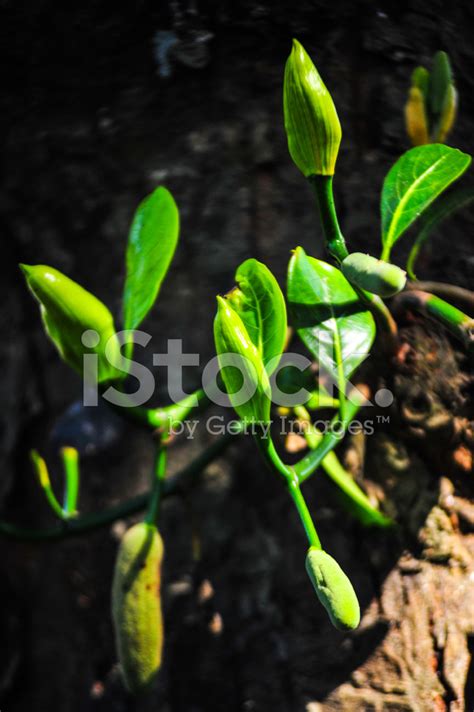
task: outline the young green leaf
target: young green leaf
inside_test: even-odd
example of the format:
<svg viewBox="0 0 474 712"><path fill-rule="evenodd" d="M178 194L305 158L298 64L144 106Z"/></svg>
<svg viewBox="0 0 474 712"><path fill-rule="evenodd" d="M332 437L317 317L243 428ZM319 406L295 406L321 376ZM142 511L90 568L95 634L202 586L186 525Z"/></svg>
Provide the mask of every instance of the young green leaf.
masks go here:
<svg viewBox="0 0 474 712"><path fill-rule="evenodd" d="M40 305L40 310L46 332L55 345L64 361L83 376L99 382L123 379L126 373L120 369L121 360L120 345L116 334L112 315L106 306L92 294L75 282L54 268L43 265L20 265L30 290ZM84 354L97 354L97 374L88 373L83 360Z"/></svg>
<svg viewBox="0 0 474 712"><path fill-rule="evenodd" d="M416 147L408 151L394 164L384 181L381 199L382 233L382 259L388 260L392 247L400 237L435 199L442 192L466 170L472 160L470 156L457 150L438 143Z"/></svg>
<svg viewBox="0 0 474 712"><path fill-rule="evenodd" d="M123 298L123 318L124 330L136 329L146 316L156 299L171 262L177 245L179 230L179 213L175 202L171 194L165 187L161 186L141 202L136 212L130 229L126 257L126 277Z"/></svg>
<svg viewBox="0 0 474 712"><path fill-rule="evenodd" d="M322 261L307 256L300 246L295 252L289 264L288 283L288 300L296 328L301 339L319 362L339 384L342 378L348 379L357 367L368 355L375 336L375 323L371 313L360 301L358 296L340 270Z"/></svg>
<svg viewBox="0 0 474 712"><path fill-rule="evenodd" d="M214 332L216 351L221 369L221 374L230 400L239 417L246 422L268 422L270 414L270 386L263 362L257 348L250 338L244 323L239 315L231 306L227 300L217 296L218 309L214 324Z"/></svg>
<svg viewBox="0 0 474 712"><path fill-rule="evenodd" d="M233 309L239 314L245 326L250 339L255 346L266 367L271 362L271 370L266 372L270 375L278 365L277 361L284 349L287 328L286 307L284 297L276 280L268 268L263 264L254 259L248 259L238 267L235 277L239 287L231 292L228 297Z"/></svg>

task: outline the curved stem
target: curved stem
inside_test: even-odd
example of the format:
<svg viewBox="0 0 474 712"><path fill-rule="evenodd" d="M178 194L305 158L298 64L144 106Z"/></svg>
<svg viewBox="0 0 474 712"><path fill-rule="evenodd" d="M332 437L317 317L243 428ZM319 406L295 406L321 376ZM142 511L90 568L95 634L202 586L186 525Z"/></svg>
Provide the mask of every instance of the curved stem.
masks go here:
<svg viewBox="0 0 474 712"><path fill-rule="evenodd" d="M64 514L68 517L75 516L77 512L77 500L79 492L80 477L79 468L79 455L77 450L72 447L63 447L60 452L63 464L65 479L65 488L63 508Z"/></svg>
<svg viewBox="0 0 474 712"><path fill-rule="evenodd" d="M322 436L321 440L317 447L300 460L293 468L300 484L313 474L321 464L323 460L337 445L342 439L348 426L355 416L362 404L362 396L355 392L350 395L346 401L345 415L344 419L339 421L337 417L333 418L328 432ZM340 421L342 428L335 432L334 425Z"/></svg>
<svg viewBox="0 0 474 712"><path fill-rule="evenodd" d="M309 179L313 187L315 194L326 243L326 247L330 255L340 264L349 254L344 237L339 226L333 195L333 176L313 176ZM388 342L389 350L394 350L397 338L397 326L383 300L378 296L357 288L353 287L362 299L369 307L383 330Z"/></svg>
<svg viewBox="0 0 474 712"><path fill-rule="evenodd" d="M297 510L310 545L319 549L323 549L310 513L305 500L301 491L298 479L293 472L293 477L288 478L288 490L292 498Z"/></svg>
<svg viewBox="0 0 474 712"><path fill-rule="evenodd" d="M111 524L115 521L137 513L145 508L150 501L151 490L106 510L63 521L60 525L46 529L38 529L26 528L6 522L0 520L0 534L13 539L37 541L48 541L61 539L83 534ZM210 446L179 472L164 481L163 486L162 496L166 497L183 493L190 484L195 481L197 475L229 446L233 438L239 431L235 428L232 432L222 436L214 442Z"/></svg>
<svg viewBox="0 0 474 712"><path fill-rule="evenodd" d="M111 403L105 399L106 403L123 417L128 420L152 429L168 429L174 424L181 422L195 409L203 409L209 404L209 400L203 389L199 389L194 393L190 394L181 401L167 406L153 409L142 406L134 405L132 396L121 393L121 404Z"/></svg>
<svg viewBox="0 0 474 712"><path fill-rule="evenodd" d="M329 253L339 264L342 260L349 255L345 241L339 225L334 201L333 190L333 176L314 175L308 178L314 190L320 218L326 242L326 246Z"/></svg>
<svg viewBox="0 0 474 712"><path fill-rule="evenodd" d="M269 433L267 436L260 433L255 435L255 440L260 451L264 459L271 470L275 471L279 474L286 480L292 475L291 468L284 463L283 462L277 452L273 441Z"/></svg>
<svg viewBox="0 0 474 712"><path fill-rule="evenodd" d="M414 310L424 315L431 317L446 327L452 335L462 342L469 352L474 353L474 319L442 299L432 294L418 290L401 292L396 298L395 306L399 310Z"/></svg>
<svg viewBox="0 0 474 712"><path fill-rule="evenodd" d="M295 505L309 541L310 546L314 546L321 549L321 544L312 518L300 489L298 478L293 468L285 464L277 453L273 442L270 435L266 436L260 434L255 436L258 447L270 469L283 477L286 483L287 489Z"/></svg>

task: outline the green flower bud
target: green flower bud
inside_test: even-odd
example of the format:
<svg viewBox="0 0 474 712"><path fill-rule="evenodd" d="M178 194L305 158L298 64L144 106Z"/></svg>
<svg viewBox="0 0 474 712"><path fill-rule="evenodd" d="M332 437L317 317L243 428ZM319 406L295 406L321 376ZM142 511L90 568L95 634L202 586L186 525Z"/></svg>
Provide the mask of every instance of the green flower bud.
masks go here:
<svg viewBox="0 0 474 712"><path fill-rule="evenodd" d="M290 155L305 177L316 175L333 176L341 138L341 127L333 101L318 72L302 45L293 39L293 48L286 64L284 82L284 119Z"/></svg>
<svg viewBox="0 0 474 712"><path fill-rule="evenodd" d="M337 562L329 554L312 546L308 551L306 559L306 569L319 599L322 604L326 609L333 625L340 630L351 630L358 627L360 620L360 609L357 597L350 581Z"/></svg>
<svg viewBox="0 0 474 712"><path fill-rule="evenodd" d="M438 116L441 114L447 93L449 88L452 84L452 73L449 58L446 52L440 51L435 54L434 58L433 67L430 78L429 96L430 100L430 107L433 115Z"/></svg>
<svg viewBox="0 0 474 712"><path fill-rule="evenodd" d="M40 310L46 332L55 345L64 361L81 374L84 372L83 355L89 353L98 353L97 381L101 382L125 377L125 373L117 369L121 362L120 347L115 331L112 315L105 305L92 294L54 268L42 265L31 266L22 264L20 266L25 275L29 289L40 304ZM85 332L91 330L98 334L86 334L83 343L82 338ZM105 352L107 344L107 357Z"/></svg>
<svg viewBox="0 0 474 712"><path fill-rule="evenodd" d="M341 270L348 281L360 288L383 297L387 297L397 293L403 289L406 283L406 272L397 266L363 253L352 253L342 261Z"/></svg>
<svg viewBox="0 0 474 712"><path fill-rule="evenodd" d="M447 90L439 122L437 138L437 142L444 143L455 122L457 107L458 95L455 87L451 84Z"/></svg>
<svg viewBox="0 0 474 712"><path fill-rule="evenodd" d="M163 542L158 530L152 525L143 522L130 527L121 542L115 567L112 589L112 613L119 659L126 688L133 694L137 694L147 689L157 677L161 665L163 641L163 628L161 604L161 567L163 556Z"/></svg>
<svg viewBox="0 0 474 712"><path fill-rule="evenodd" d="M251 340L243 321L227 300L217 296L218 309L214 324L214 337L223 380L230 400L239 417L248 422L268 422L270 415L270 386L263 362L258 350ZM235 365L229 365L229 353L231 360L235 360Z"/></svg>
<svg viewBox="0 0 474 712"><path fill-rule="evenodd" d="M414 69L411 76L411 81L412 87L419 89L421 92L425 103L428 99L429 93L430 75L429 71L423 66L419 66Z"/></svg>

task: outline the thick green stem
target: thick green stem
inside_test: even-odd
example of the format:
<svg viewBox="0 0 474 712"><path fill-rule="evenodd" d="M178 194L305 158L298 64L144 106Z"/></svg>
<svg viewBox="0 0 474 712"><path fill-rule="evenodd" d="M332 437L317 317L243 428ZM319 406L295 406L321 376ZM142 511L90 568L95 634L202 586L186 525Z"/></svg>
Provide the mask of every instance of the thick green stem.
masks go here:
<svg viewBox="0 0 474 712"><path fill-rule="evenodd" d="M344 238L340 228L335 207L333 192L333 176L328 176L316 175L310 177L309 180L314 190L320 218L326 242L326 246L329 253L339 264L342 260L349 255Z"/></svg>
<svg viewBox="0 0 474 712"><path fill-rule="evenodd" d="M418 290L406 291L397 296L396 301L396 308L399 310L413 310L430 317L442 324L449 330L451 334L461 341L470 353L474 353L474 319L442 299L432 294Z"/></svg>
<svg viewBox="0 0 474 712"><path fill-rule="evenodd" d="M76 516L77 510L77 502L79 491L80 478L79 467L79 457L78 452L75 448L69 447L64 447L61 450L65 479L65 488L63 508L66 517Z"/></svg>

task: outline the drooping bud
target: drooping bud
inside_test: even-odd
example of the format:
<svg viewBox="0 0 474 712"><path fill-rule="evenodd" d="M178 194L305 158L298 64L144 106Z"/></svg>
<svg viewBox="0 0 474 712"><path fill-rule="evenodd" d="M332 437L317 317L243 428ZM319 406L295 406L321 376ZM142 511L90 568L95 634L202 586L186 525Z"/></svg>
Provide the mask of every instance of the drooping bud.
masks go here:
<svg viewBox="0 0 474 712"><path fill-rule="evenodd" d="M333 625L340 630L351 630L358 627L360 620L360 609L357 597L350 581L337 562L329 554L312 546L308 551L306 559L306 569L319 599L327 611Z"/></svg>
<svg viewBox="0 0 474 712"><path fill-rule="evenodd" d="M406 283L406 272L397 266L376 258L370 255L361 253L352 253L345 258L341 264L341 269L346 279L354 285L369 292L385 297L391 296L397 293L403 289Z"/></svg>
<svg viewBox="0 0 474 712"><path fill-rule="evenodd" d="M161 602L161 567L163 556L163 544L161 536L155 526L142 522L131 527L126 533L121 542L115 567L112 589L112 612L119 659L124 681L128 690L134 694L138 694L151 686L158 674L161 665L163 641L163 628Z"/></svg>
<svg viewBox="0 0 474 712"><path fill-rule="evenodd" d="M334 174L335 166L342 134L339 119L332 98L313 63L303 47L297 40L293 40L293 48L285 66L284 89L284 119L290 155L305 177L316 175L330 176Z"/></svg>
<svg viewBox="0 0 474 712"><path fill-rule="evenodd" d="M93 353L98 354L97 375L98 382L124 378L126 374L117 368L120 364L120 345L116 334L112 315L106 306L92 294L75 282L54 268L43 265L28 266L23 264L19 266L25 275L28 286L40 305L41 314L46 332L55 345L64 361L78 372L84 375L84 354Z"/></svg>

